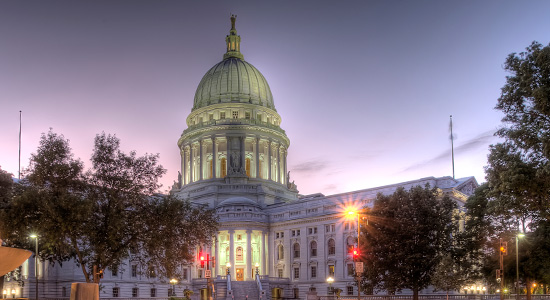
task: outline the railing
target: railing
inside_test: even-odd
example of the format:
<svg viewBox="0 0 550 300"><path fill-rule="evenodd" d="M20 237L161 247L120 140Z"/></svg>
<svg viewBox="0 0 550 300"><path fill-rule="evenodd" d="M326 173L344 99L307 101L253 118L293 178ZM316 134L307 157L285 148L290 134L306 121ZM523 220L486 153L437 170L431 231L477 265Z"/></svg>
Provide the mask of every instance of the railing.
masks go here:
<svg viewBox="0 0 550 300"><path fill-rule="evenodd" d="M285 135L285 131L278 126L273 124L253 119L235 119L225 118L227 119L216 120L212 120L204 121L200 123L189 126L188 128L184 130L182 135L187 133L195 129L200 128L205 126L220 125L257 125L269 128L277 131Z"/></svg>
<svg viewBox="0 0 550 300"><path fill-rule="evenodd" d="M450 294L448 297L449 300L500 300L500 294ZM361 299L370 300L409 300L413 299L413 295L361 295ZM429 295L419 295L418 298L420 300L447 300L447 295L443 294L431 294ZM357 296L346 295L341 297L331 296L318 296L318 300L356 300ZM546 295L537 294L535 295L531 295L531 300L550 300L550 295L546 294ZM504 299L509 300L516 300L516 295L509 295L504 295ZM526 295L520 295L519 298L521 300L526 300Z"/></svg>
<svg viewBox="0 0 550 300"><path fill-rule="evenodd" d="M230 296L231 294L231 278L230 274L227 274L227 295Z"/></svg>

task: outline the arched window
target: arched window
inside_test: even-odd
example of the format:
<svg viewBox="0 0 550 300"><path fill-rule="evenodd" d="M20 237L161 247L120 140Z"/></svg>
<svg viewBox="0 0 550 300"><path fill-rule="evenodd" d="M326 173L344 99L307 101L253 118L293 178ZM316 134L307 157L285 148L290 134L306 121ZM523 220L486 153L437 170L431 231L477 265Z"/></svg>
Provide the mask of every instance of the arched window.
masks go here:
<svg viewBox="0 0 550 300"><path fill-rule="evenodd" d="M246 158L245 162L246 174L249 178L250 176L250 158Z"/></svg>
<svg viewBox="0 0 550 300"><path fill-rule="evenodd" d="M226 172L226 158L222 158L221 161L221 165L220 172L221 176L219 177L223 178L226 177L227 173Z"/></svg>
<svg viewBox="0 0 550 300"><path fill-rule="evenodd" d="M293 250L294 258L299 258L300 256L300 245L297 243L296 242L293 246Z"/></svg>
<svg viewBox="0 0 550 300"><path fill-rule="evenodd" d="M278 252L277 250L278 256L277 255L279 261L280 260L284 259L284 247L281 243L278 247Z"/></svg>
<svg viewBox="0 0 550 300"><path fill-rule="evenodd" d="M347 238L347 252L348 254L352 254L352 253L354 246L355 242L355 238L354 238L350 236L350 237Z"/></svg>
<svg viewBox="0 0 550 300"><path fill-rule="evenodd" d="M328 242L328 255L335 255L335 243L334 239L329 239Z"/></svg>
<svg viewBox="0 0 550 300"><path fill-rule="evenodd" d="M243 261L243 248L239 246L239 247L236 248L236 260L239 261Z"/></svg>
<svg viewBox="0 0 550 300"><path fill-rule="evenodd" d="M316 257L317 255L317 243L316 241L312 241L310 245L310 256L312 257Z"/></svg>

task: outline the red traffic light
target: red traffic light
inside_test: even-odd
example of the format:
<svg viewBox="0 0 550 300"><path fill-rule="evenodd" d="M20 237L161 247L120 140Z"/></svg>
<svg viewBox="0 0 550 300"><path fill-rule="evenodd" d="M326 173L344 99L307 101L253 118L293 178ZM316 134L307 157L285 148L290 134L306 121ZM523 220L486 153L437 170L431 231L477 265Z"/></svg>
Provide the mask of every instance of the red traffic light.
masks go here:
<svg viewBox="0 0 550 300"><path fill-rule="evenodd" d="M205 260L204 256L200 256L200 260L203 261Z"/></svg>

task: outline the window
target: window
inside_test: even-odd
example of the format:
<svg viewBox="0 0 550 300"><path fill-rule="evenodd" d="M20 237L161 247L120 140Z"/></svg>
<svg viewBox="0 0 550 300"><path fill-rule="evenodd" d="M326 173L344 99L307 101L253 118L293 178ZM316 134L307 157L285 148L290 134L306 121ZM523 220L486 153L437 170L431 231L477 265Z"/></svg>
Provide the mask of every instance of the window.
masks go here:
<svg viewBox="0 0 550 300"><path fill-rule="evenodd" d="M347 264L347 272L348 270L347 275L350 276L354 276L354 271L353 264Z"/></svg>
<svg viewBox="0 0 550 300"><path fill-rule="evenodd" d="M67 291L66 287L62 287L62 291L61 296L63 297L67 297Z"/></svg>
<svg viewBox="0 0 550 300"><path fill-rule="evenodd" d="M137 298L139 294L139 289L137 287L133 287L135 288L132 288L132 296L133 298Z"/></svg>
<svg viewBox="0 0 550 300"><path fill-rule="evenodd" d="M299 288L295 288L294 287L293 292L294 299L299 299Z"/></svg>
<svg viewBox="0 0 550 300"><path fill-rule="evenodd" d="M241 241L242 239L242 235L238 234L237 237L237 241ZM239 210L241 209L236 209Z"/></svg>
<svg viewBox="0 0 550 300"><path fill-rule="evenodd" d="M331 224L331 231L334 232L335 232L335 224Z"/></svg>
<svg viewBox="0 0 550 300"><path fill-rule="evenodd" d="M330 225L325 225L325 230L328 234L330 231Z"/></svg>
<svg viewBox="0 0 550 300"><path fill-rule="evenodd" d="M354 247L355 242L355 238L350 236L347 240L347 254L352 256Z"/></svg>
<svg viewBox="0 0 550 300"><path fill-rule="evenodd" d="M149 266L148 271L148 276L151 278L156 278L156 272L154 267L153 266Z"/></svg>
<svg viewBox="0 0 550 300"><path fill-rule="evenodd" d="M118 276L118 266L114 266L111 268L111 272L113 278L114 277Z"/></svg>
<svg viewBox="0 0 550 300"><path fill-rule="evenodd" d="M151 288L150 291L150 297L156 297L156 288Z"/></svg>
<svg viewBox="0 0 550 300"><path fill-rule="evenodd" d="M329 276L332 276L332 278L335 274L335 269L334 265L330 265L328 266L329 270Z"/></svg>
<svg viewBox="0 0 550 300"><path fill-rule="evenodd" d="M317 267L315 266L311 266L311 278L316 278L317 276Z"/></svg>
<svg viewBox="0 0 550 300"><path fill-rule="evenodd" d="M353 295L354 291L354 287L352 286L347 286L347 295Z"/></svg>
<svg viewBox="0 0 550 300"><path fill-rule="evenodd" d="M313 234L317 234L317 227L311 227L309 228L308 229L308 233L309 235Z"/></svg>
<svg viewBox="0 0 550 300"><path fill-rule="evenodd" d="M220 168L221 178L227 177L226 176L227 169L226 164L226 158L222 158L221 161L221 170Z"/></svg>
<svg viewBox="0 0 550 300"><path fill-rule="evenodd" d="M114 287L112 290L112 297L117 298L115 297L119 297L119 289L118 287Z"/></svg>
<svg viewBox="0 0 550 300"><path fill-rule="evenodd" d="M239 114L238 111L233 111L232 114L232 118L234 119L238 119Z"/></svg>
<svg viewBox="0 0 550 300"><path fill-rule="evenodd" d="M328 244L328 255L335 255L335 243L334 239L329 239Z"/></svg>
<svg viewBox="0 0 550 300"><path fill-rule="evenodd" d="M188 269L186 268L184 268L182 272L182 277L184 281L187 281L188 279Z"/></svg>
<svg viewBox="0 0 550 300"><path fill-rule="evenodd" d="M294 259L295 258L299 258L300 256L300 245L297 243L296 242L293 246Z"/></svg>
<svg viewBox="0 0 550 300"><path fill-rule="evenodd" d="M131 268L131 277L137 277L137 265L132 265Z"/></svg>
<svg viewBox="0 0 550 300"><path fill-rule="evenodd" d="M283 269L278 269L278 278L283 278Z"/></svg>
<svg viewBox="0 0 550 300"><path fill-rule="evenodd" d="M225 119L226 117L226 116L225 112L220 112L220 119Z"/></svg>
<svg viewBox="0 0 550 300"><path fill-rule="evenodd" d="M349 230L349 223L346 222L344 225L344 230Z"/></svg>
<svg viewBox="0 0 550 300"><path fill-rule="evenodd" d="M317 255L317 243L316 241L312 241L310 245L310 256L312 257L316 257Z"/></svg>
<svg viewBox="0 0 550 300"><path fill-rule="evenodd" d="M210 121L214 119L214 115L213 114L209 114L209 119Z"/></svg>
<svg viewBox="0 0 550 300"><path fill-rule="evenodd" d="M280 260L284 259L284 247L281 243L278 247L278 259Z"/></svg>
<svg viewBox="0 0 550 300"><path fill-rule="evenodd" d="M300 268L296 267L294 269L294 279L299 279L299 269Z"/></svg>
<svg viewBox="0 0 550 300"><path fill-rule="evenodd" d="M237 247L236 252L236 260L239 261L243 261L243 248L241 247Z"/></svg>
<svg viewBox="0 0 550 300"><path fill-rule="evenodd" d="M250 112L245 112L245 118L247 119L251 119L251 117Z"/></svg>

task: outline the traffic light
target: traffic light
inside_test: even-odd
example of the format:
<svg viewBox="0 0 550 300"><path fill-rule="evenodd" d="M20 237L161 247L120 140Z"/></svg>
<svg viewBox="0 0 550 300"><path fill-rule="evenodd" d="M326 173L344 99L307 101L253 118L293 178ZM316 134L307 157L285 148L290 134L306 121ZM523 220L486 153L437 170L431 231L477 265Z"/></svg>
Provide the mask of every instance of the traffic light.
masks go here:
<svg viewBox="0 0 550 300"><path fill-rule="evenodd" d="M496 271L496 280L499 281L501 280L501 271L502 270L498 269Z"/></svg>
<svg viewBox="0 0 550 300"><path fill-rule="evenodd" d="M506 241L502 241L500 242L500 246L499 250L502 256L503 255L507 255L507 243Z"/></svg>
<svg viewBox="0 0 550 300"><path fill-rule="evenodd" d="M359 254L359 252L358 248L356 248L354 247L352 251L352 255L354 259L358 258Z"/></svg>
<svg viewBox="0 0 550 300"><path fill-rule="evenodd" d="M204 268L205 259L203 255L201 255L200 258L201 268Z"/></svg>
<svg viewBox="0 0 550 300"><path fill-rule="evenodd" d="M101 280L104 276L104 270L103 269L99 271L98 276Z"/></svg>

